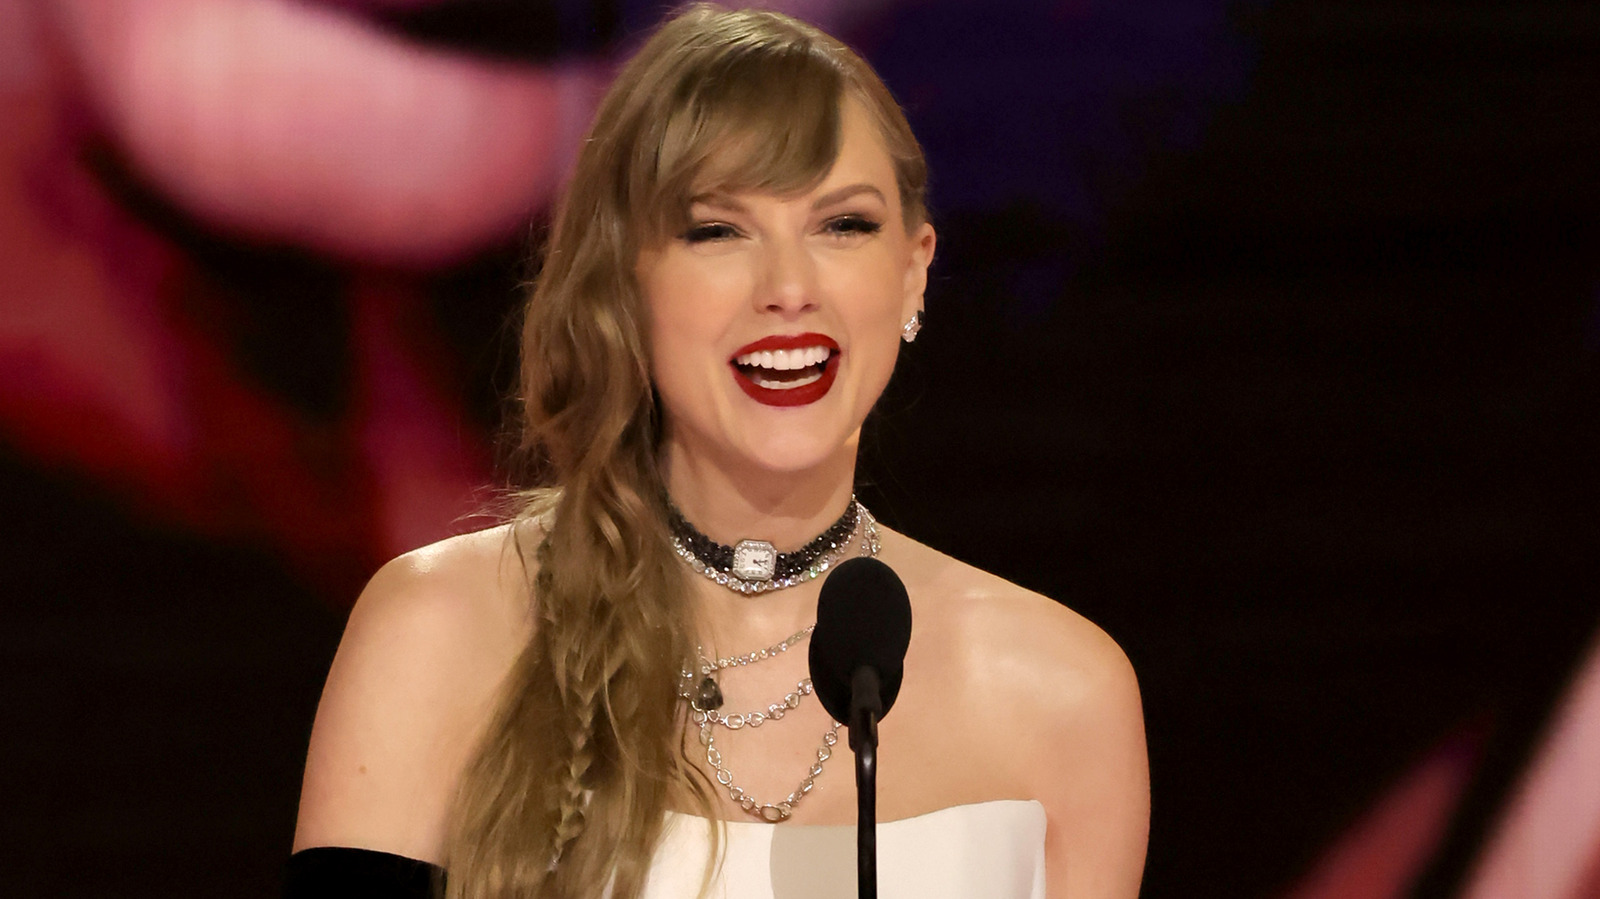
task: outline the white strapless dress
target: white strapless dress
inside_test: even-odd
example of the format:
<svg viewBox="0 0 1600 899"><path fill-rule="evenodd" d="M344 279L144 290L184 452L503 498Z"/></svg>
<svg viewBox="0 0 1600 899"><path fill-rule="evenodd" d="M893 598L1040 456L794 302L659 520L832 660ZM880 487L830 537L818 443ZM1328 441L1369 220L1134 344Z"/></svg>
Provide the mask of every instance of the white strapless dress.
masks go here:
<svg viewBox="0 0 1600 899"><path fill-rule="evenodd" d="M1041 804L1031 800L997 800L947 808L911 818L881 823L877 827L879 896L883 899L1044 899L1046 814ZM726 826L722 863L706 895L710 899L856 899L856 826L778 825L731 821ZM693 899L698 895L710 846L710 820L672 812L653 862L643 899Z"/></svg>

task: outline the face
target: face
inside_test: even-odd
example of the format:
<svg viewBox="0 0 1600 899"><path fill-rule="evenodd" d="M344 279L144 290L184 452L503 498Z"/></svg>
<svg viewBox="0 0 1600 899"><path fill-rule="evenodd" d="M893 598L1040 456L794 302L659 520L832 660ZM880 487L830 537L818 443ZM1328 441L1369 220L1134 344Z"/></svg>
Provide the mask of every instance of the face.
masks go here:
<svg viewBox="0 0 1600 899"><path fill-rule="evenodd" d="M692 204L687 232L641 254L637 274L651 320L653 375L665 412L665 448L669 461L686 452L717 464L741 464L773 471L800 472L854 453L860 426L890 377L898 351L902 326L921 306L935 236L928 223L905 228L892 160L865 108L849 99L843 109L840 153L828 175L813 189L797 196L750 193L705 195Z"/></svg>

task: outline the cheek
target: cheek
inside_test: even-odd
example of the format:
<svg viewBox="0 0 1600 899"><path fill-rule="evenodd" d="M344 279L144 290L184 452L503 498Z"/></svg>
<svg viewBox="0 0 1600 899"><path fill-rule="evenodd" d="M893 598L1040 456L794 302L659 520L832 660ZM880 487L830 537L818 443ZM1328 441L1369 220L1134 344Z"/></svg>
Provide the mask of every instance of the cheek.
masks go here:
<svg viewBox="0 0 1600 899"><path fill-rule="evenodd" d="M684 322L675 314L676 310L657 306L652 309L650 358L652 378L660 389L664 387L668 392L676 392L685 379L687 372L686 336L683 332Z"/></svg>
<svg viewBox="0 0 1600 899"><path fill-rule="evenodd" d="M879 389L887 381L894 367L900 345L902 294L899 277L880 276L874 278L870 297L862 297L863 301L855 305L851 313L850 329L857 359L868 382L875 383Z"/></svg>
<svg viewBox="0 0 1600 899"><path fill-rule="evenodd" d="M717 328L702 291L690 289L680 280L657 278L654 282L645 286L645 305L649 319L651 376L669 411L681 411L685 404L692 403L712 385L708 382L715 376Z"/></svg>
<svg viewBox="0 0 1600 899"><path fill-rule="evenodd" d="M687 340L702 339L716 331L716 322L727 318L738 296L748 289L742 272L732 263L697 259L679 253L667 255L639 281L645 306L653 324L661 328L665 339L673 339L671 335Z"/></svg>
<svg viewBox="0 0 1600 899"><path fill-rule="evenodd" d="M651 347L652 367L657 369L677 358L682 347L684 326L689 317L685 301L687 292L681 289L680 278L675 278L669 266L660 265L641 275L638 280L643 309L648 319L648 331Z"/></svg>
<svg viewBox="0 0 1600 899"><path fill-rule="evenodd" d="M864 288L866 295L858 305L858 321L861 326L876 332L880 330L893 330L897 335L906 302L907 287L904 267L887 262L873 269L868 277L857 277L858 290Z"/></svg>
<svg viewBox="0 0 1600 899"><path fill-rule="evenodd" d="M863 312L864 317L859 323L862 334L869 342L867 349L873 359L874 378L886 383L895 365L901 345L900 341L906 304L906 281L903 266L886 264L874 279L876 283L873 300Z"/></svg>

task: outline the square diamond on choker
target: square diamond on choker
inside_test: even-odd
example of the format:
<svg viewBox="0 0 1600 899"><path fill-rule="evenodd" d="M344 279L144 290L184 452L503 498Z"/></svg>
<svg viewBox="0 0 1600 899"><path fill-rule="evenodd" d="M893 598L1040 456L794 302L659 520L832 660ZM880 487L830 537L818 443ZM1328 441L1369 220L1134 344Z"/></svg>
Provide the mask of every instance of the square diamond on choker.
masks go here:
<svg viewBox="0 0 1600 899"><path fill-rule="evenodd" d="M777 550L771 542L756 540L742 540L734 546L731 573L743 580L750 581L768 580L774 577L777 561Z"/></svg>
<svg viewBox="0 0 1600 899"><path fill-rule="evenodd" d="M862 555L875 556L880 546L875 521L853 496L843 514L828 529L801 548L790 552L778 552L773 543L763 540L741 540L734 547L716 542L688 523L667 498L668 521L673 551L694 571L734 592L749 595L796 586L820 576L848 554L858 538Z"/></svg>

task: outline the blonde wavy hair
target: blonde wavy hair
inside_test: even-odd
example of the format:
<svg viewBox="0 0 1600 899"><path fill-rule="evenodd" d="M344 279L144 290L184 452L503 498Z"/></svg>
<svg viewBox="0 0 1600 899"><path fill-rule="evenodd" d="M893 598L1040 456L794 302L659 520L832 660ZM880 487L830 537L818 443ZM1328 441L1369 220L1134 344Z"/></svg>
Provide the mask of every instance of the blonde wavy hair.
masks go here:
<svg viewBox="0 0 1600 899"><path fill-rule="evenodd" d="M447 897L579 899L604 895L629 899L641 895L669 804L682 801L708 818L715 816L710 782L689 759L686 728L676 696L681 672L694 655L694 626L685 571L670 549L657 447L662 422L652 386L648 319L634 274L639 251L682 233L692 195L710 188L795 193L820 183L839 152L842 101L853 96L873 114L893 160L908 229L925 218L924 159L899 106L870 67L846 46L805 23L768 11L730 11L698 3L663 24L624 67L601 103L553 221L541 272L527 304L522 335L521 453L537 461L547 487L529 490L515 533L531 535L519 548L531 577L533 635L505 680L500 704L461 786L449 829Z"/></svg>

